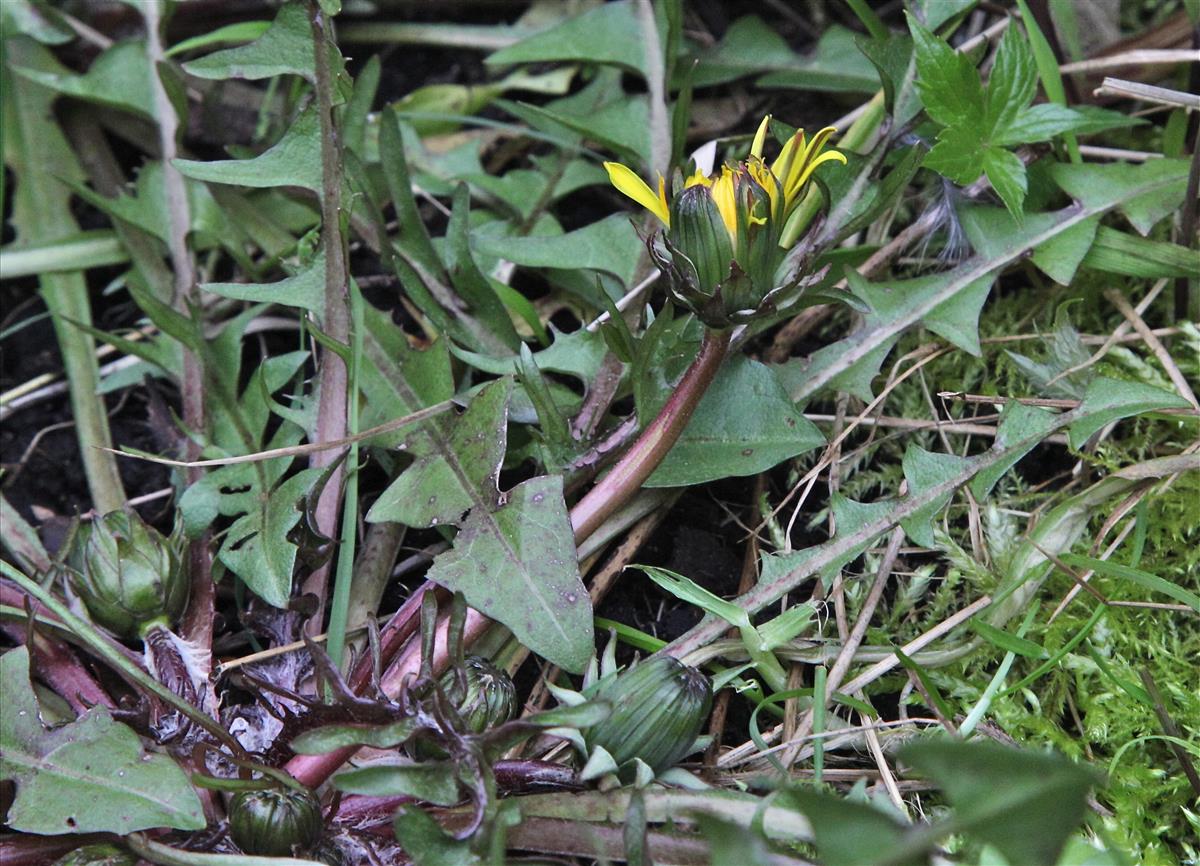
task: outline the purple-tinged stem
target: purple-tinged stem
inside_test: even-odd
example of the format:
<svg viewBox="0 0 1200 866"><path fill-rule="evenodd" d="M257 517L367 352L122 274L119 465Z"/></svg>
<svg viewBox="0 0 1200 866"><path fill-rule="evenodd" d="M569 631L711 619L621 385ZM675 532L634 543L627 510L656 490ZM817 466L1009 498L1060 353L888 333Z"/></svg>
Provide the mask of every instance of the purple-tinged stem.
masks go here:
<svg viewBox="0 0 1200 866"><path fill-rule="evenodd" d="M571 520L577 545L585 540L611 515L632 498L665 457L686 426L697 404L710 385L726 354L730 338L730 331L706 329L699 352L662 409L620 460L571 510Z"/></svg>

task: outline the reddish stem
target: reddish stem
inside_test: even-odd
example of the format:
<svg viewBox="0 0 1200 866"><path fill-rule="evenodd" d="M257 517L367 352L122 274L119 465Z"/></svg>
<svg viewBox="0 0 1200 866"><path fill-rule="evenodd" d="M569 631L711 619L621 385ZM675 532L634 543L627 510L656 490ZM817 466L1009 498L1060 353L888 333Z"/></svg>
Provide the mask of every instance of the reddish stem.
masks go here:
<svg viewBox="0 0 1200 866"><path fill-rule="evenodd" d="M570 512L577 545L584 540L613 513L629 501L664 458L685 428L696 406L708 388L726 355L731 333L706 329L699 352L658 414L616 465ZM421 662L420 642L411 639L418 622L421 595L433 585L427 582L393 618L385 648L381 645L381 656L386 662L393 647L400 647L398 653L382 677L381 687L385 694L395 698L406 678L418 674ZM297 755L284 768L299 782L313 788L322 784L358 750L355 746L320 755ZM470 646L493 622L473 609L468 608L463 637L464 646ZM447 618L443 617L438 623L439 651L435 653L434 674L440 673L448 661L448 653L444 651ZM359 691L366 682L361 661L351 678L352 687Z"/></svg>
<svg viewBox="0 0 1200 866"><path fill-rule="evenodd" d="M731 332L706 329L699 352L662 409L611 471L598 482L571 510L571 519L577 545L581 543L603 524L604 520L629 501L664 458L685 428L697 404L710 385L726 354Z"/></svg>

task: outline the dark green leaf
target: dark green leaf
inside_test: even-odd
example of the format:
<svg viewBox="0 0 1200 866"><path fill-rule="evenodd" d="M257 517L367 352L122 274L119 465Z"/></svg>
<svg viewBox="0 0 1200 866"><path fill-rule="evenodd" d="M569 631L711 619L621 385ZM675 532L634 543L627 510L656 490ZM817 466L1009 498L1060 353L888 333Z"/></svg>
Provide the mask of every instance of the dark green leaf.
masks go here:
<svg viewBox="0 0 1200 866"><path fill-rule="evenodd" d="M1015 219L1020 220L1023 215L1023 205L1027 189L1027 178L1024 163L1014 154L998 147L991 147L984 152L982 158L982 167L993 187Z"/></svg>
<svg viewBox="0 0 1200 866"><path fill-rule="evenodd" d="M908 487L908 496L915 496L942 483L948 478L958 476L968 465L968 459L955 455L927 451L914 444L908 447L903 458L903 468ZM901 522L906 533L916 544L928 548L935 547L932 520L949 502L951 495L947 493Z"/></svg>
<svg viewBox="0 0 1200 866"><path fill-rule="evenodd" d="M439 763L402 764L379 764L362 766L341 772L333 777L333 786L343 792L379 797L408 796L437 805L450 806L461 800L454 765Z"/></svg>
<svg viewBox="0 0 1200 866"><path fill-rule="evenodd" d="M113 719L108 709L98 705L64 726L49 730L41 724L37 699L29 681L29 651L22 647L7 651L0 660L0 689L5 697L0 702L0 777L16 781L16 795L5 821L14 830L41 835L100 832L124 834L157 826L196 831L206 826L201 803L183 770L165 755L146 752L134 731Z"/></svg>
<svg viewBox="0 0 1200 866"><path fill-rule="evenodd" d="M293 739L289 745L295 753L309 755L324 754L352 746L368 746L379 749L395 748L408 740L420 728L420 723L414 718L405 718L393 723L384 725L367 725L351 724L322 726L302 733Z"/></svg>
<svg viewBox="0 0 1200 866"><path fill-rule="evenodd" d="M447 438L440 441L423 429L410 434L406 448L415 459L378 498L366 517L371 522L393 521L417 527L459 523L465 513L477 504L485 510L495 505L498 497L497 481L507 442L506 431L508 408L512 382L506 378L487 385L475 396L462 416L444 430Z"/></svg>
<svg viewBox="0 0 1200 866"><path fill-rule="evenodd" d="M1200 613L1200 596L1175 583L1145 571L1107 560L1073 554L1064 554L1061 558L1064 564L1081 570L1088 569L1112 578L1129 581L1153 592L1161 593L1192 608L1196 613Z"/></svg>
<svg viewBox="0 0 1200 866"><path fill-rule="evenodd" d="M883 861L904 844L909 829L895 818L868 804L792 786L778 796L775 804L801 811L810 821L822 859L832 866L863 866ZM927 861L919 852L897 862L896 866L916 866Z"/></svg>
<svg viewBox="0 0 1200 866"><path fill-rule="evenodd" d="M918 75L917 87L927 112L932 119L945 126L977 124L977 131L984 120L984 93L978 72L969 56L957 52L918 22L914 16L909 15L909 24L915 45Z"/></svg>
<svg viewBox="0 0 1200 866"><path fill-rule="evenodd" d="M562 479L545 475L522 483L506 494L506 503L493 513L482 507L474 508L463 523L453 548L436 558L427 578L465 596L468 604L508 627L528 648L570 672L581 674L593 652L590 599L579 575L572 530L562 493Z"/></svg>
<svg viewBox="0 0 1200 866"><path fill-rule="evenodd" d="M906 746L899 757L933 780L944 791L954 809L954 825L998 848L1009 862L1041 866L1053 866L1066 842L1083 821L1089 789L1097 780L1094 772L1057 755L1009 748L993 744L932 741Z"/></svg>
<svg viewBox="0 0 1200 866"><path fill-rule="evenodd" d="M666 487L698 484L725 477L752 475L825 443L824 436L795 406L770 369L762 364L738 354L724 365L698 405L692 418L667 456L647 481L647 487Z"/></svg>

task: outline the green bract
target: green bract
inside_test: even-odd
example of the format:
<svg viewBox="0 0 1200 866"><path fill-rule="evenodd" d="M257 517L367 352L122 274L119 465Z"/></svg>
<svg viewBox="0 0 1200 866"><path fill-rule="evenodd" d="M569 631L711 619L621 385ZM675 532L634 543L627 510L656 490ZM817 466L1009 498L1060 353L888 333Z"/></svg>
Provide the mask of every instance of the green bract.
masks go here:
<svg viewBox="0 0 1200 866"><path fill-rule="evenodd" d="M67 561L72 570L72 583L96 623L123 637L143 636L152 625L168 627L183 611L188 600L189 584L176 537L166 538L133 513L121 510L112 512L80 526Z"/></svg>
<svg viewBox="0 0 1200 866"><path fill-rule="evenodd" d="M581 732L590 751L600 746L610 754L619 768L638 758L656 773L669 769L692 750L711 706L712 692L710 680L699 670L683 664L673 657L663 656L648 659L611 679L600 683L595 698L612 704L612 714L602 722Z"/></svg>
<svg viewBox="0 0 1200 866"><path fill-rule="evenodd" d="M516 690L511 678L503 671L497 668L486 658L479 656L470 656L465 659L462 681L453 669L442 676L440 686L447 697L453 702L469 733L477 734L508 721L514 716L516 708Z"/></svg>
<svg viewBox="0 0 1200 866"><path fill-rule="evenodd" d="M308 849L319 840L324 825L319 804L309 791L271 789L239 792L231 801L228 810L230 836L244 853L259 856L284 856L292 854L295 849Z"/></svg>

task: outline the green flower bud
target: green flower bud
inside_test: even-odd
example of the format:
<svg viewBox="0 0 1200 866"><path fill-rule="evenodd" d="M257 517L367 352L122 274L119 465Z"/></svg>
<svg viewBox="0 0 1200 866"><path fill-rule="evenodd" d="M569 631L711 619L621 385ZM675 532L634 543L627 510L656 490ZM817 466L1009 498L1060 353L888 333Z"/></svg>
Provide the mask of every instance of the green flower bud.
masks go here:
<svg viewBox="0 0 1200 866"><path fill-rule="evenodd" d="M311 792L292 789L264 789L239 792L230 802L228 814L230 836L243 852L250 855L273 857L291 855L295 849L308 849L318 841L323 829L323 819L318 801Z"/></svg>
<svg viewBox="0 0 1200 866"><path fill-rule="evenodd" d="M638 758L658 773L670 768L691 751L711 707L712 694L711 683L703 673L668 656L656 656L642 662L611 679L600 683L595 698L612 705L612 712L603 722L581 731L589 748L603 747L620 767Z"/></svg>
<svg viewBox="0 0 1200 866"><path fill-rule="evenodd" d="M469 733L479 734L490 728L508 721L516 714L516 696L515 687L510 677L484 657L472 655L465 659L462 682L454 670L447 671L440 680L440 686L444 694L453 702Z"/></svg>
<svg viewBox="0 0 1200 866"><path fill-rule="evenodd" d="M73 584L95 622L123 637L142 636L153 625L168 626L183 613L189 593L188 577L179 553L176 538L167 539L133 513L121 510L112 512L79 527L66 563L73 569Z"/></svg>
<svg viewBox="0 0 1200 866"><path fill-rule="evenodd" d="M129 850L110 843L99 843L80 847L54 861L53 866L136 866L138 858Z"/></svg>
<svg viewBox="0 0 1200 866"><path fill-rule="evenodd" d="M734 258L734 252L729 233L708 187L698 183L683 190L671 203L671 221L668 237L678 278L677 293L682 303L697 310L703 309L717 292L719 286L728 278Z"/></svg>

